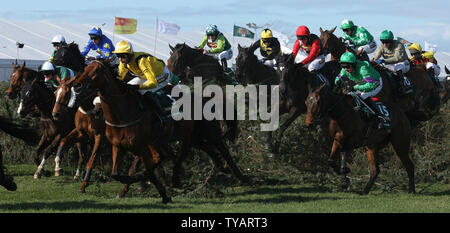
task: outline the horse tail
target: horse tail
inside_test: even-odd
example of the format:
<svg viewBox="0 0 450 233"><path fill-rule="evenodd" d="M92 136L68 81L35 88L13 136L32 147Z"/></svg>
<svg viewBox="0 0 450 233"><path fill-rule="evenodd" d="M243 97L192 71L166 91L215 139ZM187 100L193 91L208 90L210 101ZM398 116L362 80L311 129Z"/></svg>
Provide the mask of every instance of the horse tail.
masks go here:
<svg viewBox="0 0 450 233"><path fill-rule="evenodd" d="M39 135L37 131L31 127L19 125L4 117L0 116L0 129L6 133L12 136L20 139L24 141L28 144L34 145L38 143L39 139Z"/></svg>

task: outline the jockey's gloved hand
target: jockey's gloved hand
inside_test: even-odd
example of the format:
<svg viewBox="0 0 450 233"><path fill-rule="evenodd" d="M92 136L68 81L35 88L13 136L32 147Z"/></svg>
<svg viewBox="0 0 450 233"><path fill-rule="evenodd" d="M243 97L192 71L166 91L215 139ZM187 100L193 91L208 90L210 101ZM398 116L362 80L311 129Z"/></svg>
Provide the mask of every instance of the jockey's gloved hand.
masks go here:
<svg viewBox="0 0 450 233"><path fill-rule="evenodd" d="M138 91L140 86L138 85L127 84L127 87L131 90L133 90Z"/></svg>
<svg viewBox="0 0 450 233"><path fill-rule="evenodd" d="M347 39L347 40L344 41L344 43L348 46L354 45L353 44L353 42L352 41Z"/></svg>
<svg viewBox="0 0 450 233"><path fill-rule="evenodd" d="M377 62L377 64L381 64L385 62L384 59L378 59Z"/></svg>

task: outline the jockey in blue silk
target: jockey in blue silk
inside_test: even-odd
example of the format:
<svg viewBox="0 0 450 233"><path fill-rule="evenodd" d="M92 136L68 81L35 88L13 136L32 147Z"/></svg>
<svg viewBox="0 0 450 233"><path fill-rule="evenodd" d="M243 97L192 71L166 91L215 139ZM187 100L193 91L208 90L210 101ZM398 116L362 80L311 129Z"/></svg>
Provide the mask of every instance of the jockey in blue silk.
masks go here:
<svg viewBox="0 0 450 233"><path fill-rule="evenodd" d="M115 50L115 49L114 45L113 45L111 40L109 38L102 34L102 32L101 28L97 27L93 27L90 31L89 33L90 39L86 44L86 45L81 52L82 55L85 56L89 53L90 50L96 51L99 55L98 55L94 58L112 59L110 58L114 59L113 53L111 52Z"/></svg>

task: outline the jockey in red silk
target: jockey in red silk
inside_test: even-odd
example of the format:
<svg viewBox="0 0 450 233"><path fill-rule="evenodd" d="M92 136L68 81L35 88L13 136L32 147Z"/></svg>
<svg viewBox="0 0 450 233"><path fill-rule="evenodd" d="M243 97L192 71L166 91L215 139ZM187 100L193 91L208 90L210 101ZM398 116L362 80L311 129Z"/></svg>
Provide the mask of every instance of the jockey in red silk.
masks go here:
<svg viewBox="0 0 450 233"><path fill-rule="evenodd" d="M307 67L310 72L315 72L324 66L325 62L325 57L322 46L320 40L318 36L310 33L309 29L305 26L299 26L296 32L297 38L298 38L295 43L293 49L292 53L295 58L299 50L309 55L300 63L306 67Z"/></svg>

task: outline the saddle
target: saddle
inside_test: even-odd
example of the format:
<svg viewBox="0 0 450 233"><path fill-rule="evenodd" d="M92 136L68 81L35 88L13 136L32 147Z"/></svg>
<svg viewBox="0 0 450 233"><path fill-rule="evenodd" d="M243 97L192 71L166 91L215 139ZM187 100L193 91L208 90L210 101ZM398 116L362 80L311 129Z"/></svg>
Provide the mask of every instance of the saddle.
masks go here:
<svg viewBox="0 0 450 233"><path fill-rule="evenodd" d="M382 102L374 101L371 97L368 104L357 95L351 91L348 95L352 96L356 105L353 109L360 112L362 118L367 120L369 127L381 129L381 128L390 130L392 127L392 118L386 106Z"/></svg>

